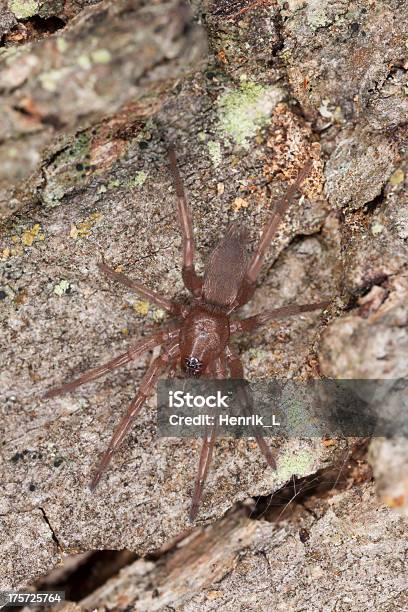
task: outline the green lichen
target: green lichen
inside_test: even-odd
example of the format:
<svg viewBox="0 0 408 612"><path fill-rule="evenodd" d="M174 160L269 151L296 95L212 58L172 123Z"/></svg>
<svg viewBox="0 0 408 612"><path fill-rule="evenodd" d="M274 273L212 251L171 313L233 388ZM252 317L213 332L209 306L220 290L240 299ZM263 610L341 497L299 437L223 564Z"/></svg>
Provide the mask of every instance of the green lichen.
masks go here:
<svg viewBox="0 0 408 612"><path fill-rule="evenodd" d="M278 0L278 4L284 15L287 16L291 14L296 12L301 9L305 6L305 0Z"/></svg>
<svg viewBox="0 0 408 612"><path fill-rule="evenodd" d="M325 4L322 0L309 0L307 7L307 22L313 31L331 24L331 22L326 15Z"/></svg>
<svg viewBox="0 0 408 612"><path fill-rule="evenodd" d="M302 449L298 450L290 449L282 454L278 459L277 474L279 481L288 481L292 475L300 476L304 476L311 472L314 463L316 459L310 451Z"/></svg>
<svg viewBox="0 0 408 612"><path fill-rule="evenodd" d="M290 394L292 396L285 401L285 407L287 427L293 436L300 435L298 436L305 435L312 437L322 435L318 422L314 423L313 420L312 414L307 404L307 397L303 397L298 392ZM307 432L305 431L307 427Z"/></svg>
<svg viewBox="0 0 408 612"><path fill-rule="evenodd" d="M1 47L0 50L0 59L7 65L9 65L13 63L15 59L21 55L22 53L21 48L17 47Z"/></svg>
<svg viewBox="0 0 408 612"><path fill-rule="evenodd" d="M220 165L222 158L221 150L221 146L219 142L215 141L209 141L207 144L209 155L211 160L214 167L218 167Z"/></svg>
<svg viewBox="0 0 408 612"><path fill-rule="evenodd" d="M275 87L268 87L250 82L246 83L244 82L240 88L228 91L218 100L219 128L223 135L232 140L242 147L248 148L250 139L254 137L259 129L266 125L272 112L275 107L284 97L284 93L282 89Z"/></svg>
<svg viewBox="0 0 408 612"><path fill-rule="evenodd" d="M107 185L108 189L115 189L119 187L120 186L120 182L118 179L114 179L110 181L109 181Z"/></svg>
<svg viewBox="0 0 408 612"><path fill-rule="evenodd" d="M68 48L68 44L64 38L58 38L57 41L57 48L60 53L65 53Z"/></svg>
<svg viewBox="0 0 408 612"><path fill-rule="evenodd" d="M375 236L376 236L382 233L384 229L384 226L380 223L377 221L375 221L371 226L371 233Z"/></svg>
<svg viewBox="0 0 408 612"><path fill-rule="evenodd" d="M345 13L344 17L348 20L353 22L361 18L361 11L359 10L350 10Z"/></svg>
<svg viewBox="0 0 408 612"><path fill-rule="evenodd" d="M69 155L76 158L76 161L78 161L78 157L83 157L89 150L91 138L88 133L83 132L77 135L72 146L70 148L68 152Z"/></svg>
<svg viewBox="0 0 408 612"><path fill-rule="evenodd" d="M389 179L389 183L393 186L394 186L398 185L404 181L405 176L403 171L401 168L397 168L392 174Z"/></svg>
<svg viewBox="0 0 408 612"><path fill-rule="evenodd" d="M259 348L250 348L248 351L248 355L251 361L253 360L257 361L265 359L268 355L268 353L266 350Z"/></svg>
<svg viewBox="0 0 408 612"><path fill-rule="evenodd" d="M58 204L62 197L84 179L84 174L88 172L89 164L88 159L90 152L91 137L88 133L84 132L77 135L71 145L63 149L54 159L54 160L46 170L47 181L43 193L43 199L45 204L49 206L54 206Z"/></svg>
<svg viewBox="0 0 408 612"><path fill-rule="evenodd" d="M85 54L81 54L77 59L77 63L83 70L87 70L91 68L92 64L91 60L89 56Z"/></svg>
<svg viewBox="0 0 408 612"><path fill-rule="evenodd" d="M60 297L67 293L70 288L70 283L66 279L62 279L58 284L54 286L53 293L58 296Z"/></svg>
<svg viewBox="0 0 408 612"><path fill-rule="evenodd" d="M60 86L60 84L63 80L66 71L62 69L58 70L53 70L40 74L38 78L39 78L42 88L52 93L57 91Z"/></svg>
<svg viewBox="0 0 408 612"><path fill-rule="evenodd" d="M106 49L99 49L94 51L93 51L91 55L92 60L97 64L108 64L111 60L111 53Z"/></svg>
<svg viewBox="0 0 408 612"><path fill-rule="evenodd" d="M161 309L155 309L152 314L152 318L156 323L160 323L166 318L167 314L165 310Z"/></svg>
<svg viewBox="0 0 408 612"><path fill-rule="evenodd" d="M14 14L16 18L21 19L26 19L36 14L38 10L38 2L34 0L9 0L9 10Z"/></svg>
<svg viewBox="0 0 408 612"><path fill-rule="evenodd" d="M144 183L146 181L148 174L144 171L142 170L137 172L135 176L130 180L128 181L128 185L131 187L141 187Z"/></svg>

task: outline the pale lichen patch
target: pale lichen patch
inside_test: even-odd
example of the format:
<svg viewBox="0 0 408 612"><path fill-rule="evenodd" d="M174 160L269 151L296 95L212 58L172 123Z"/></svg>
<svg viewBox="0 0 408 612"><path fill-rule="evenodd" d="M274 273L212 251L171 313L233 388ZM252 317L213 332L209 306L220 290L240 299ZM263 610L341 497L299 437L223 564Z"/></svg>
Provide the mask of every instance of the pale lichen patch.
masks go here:
<svg viewBox="0 0 408 612"><path fill-rule="evenodd" d="M92 66L92 64L91 60L89 56L85 54L81 54L77 59L77 63L80 68L84 70L89 70Z"/></svg>
<svg viewBox="0 0 408 612"><path fill-rule="evenodd" d="M405 177L403 170L401 168L397 168L390 177L389 179L389 183L394 186L399 184L403 182Z"/></svg>
<svg viewBox="0 0 408 612"><path fill-rule="evenodd" d="M284 452L278 459L277 474L280 481L288 481L292 475L301 476L307 475L312 471L313 465L316 459L310 451L304 449L296 450L290 449Z"/></svg>
<svg viewBox="0 0 408 612"><path fill-rule="evenodd" d="M266 350L259 348L250 348L247 353L249 358L251 362L253 361L258 362L263 360L267 358L269 354Z"/></svg>
<svg viewBox="0 0 408 612"><path fill-rule="evenodd" d="M148 175L147 174L144 170L141 170L136 173L134 177L128 181L128 185L131 187L140 187L144 184L146 180Z"/></svg>
<svg viewBox="0 0 408 612"><path fill-rule="evenodd" d="M219 142L211 140L212 141L208 141L207 146L210 158L212 163L215 168L219 166L221 162L222 158L221 150L221 146Z"/></svg>
<svg viewBox="0 0 408 612"><path fill-rule="evenodd" d="M38 78L43 89L49 92L53 93L57 91L64 79L64 77L67 73L67 69L56 69L40 74Z"/></svg>
<svg viewBox="0 0 408 612"><path fill-rule="evenodd" d="M228 91L220 97L218 103L219 125L220 130L225 137L234 141L240 146L248 148L250 139L256 136L258 130L268 123L271 113L279 102L284 98L285 94L281 88L277 87L268 87L250 82L243 82L240 88Z"/></svg>
<svg viewBox="0 0 408 612"><path fill-rule="evenodd" d="M56 44L57 44L57 48L60 53L65 53L68 48L68 44L66 40L63 38L58 38Z"/></svg>
<svg viewBox="0 0 408 612"><path fill-rule="evenodd" d="M331 22L326 13L325 3L320 0L309 0L307 7L307 21L313 31L326 26L331 24Z"/></svg>
<svg viewBox="0 0 408 612"><path fill-rule="evenodd" d="M120 182L118 179L114 179L110 181L109 180L107 187L109 189L115 189L119 187L120 187Z"/></svg>
<svg viewBox="0 0 408 612"><path fill-rule="evenodd" d="M380 223L377 221L375 221L371 226L371 233L375 236L381 234L384 229L384 226Z"/></svg>
<svg viewBox="0 0 408 612"><path fill-rule="evenodd" d="M152 318L155 322L159 323L163 321L166 317L166 311L163 309L155 309L152 314Z"/></svg>
<svg viewBox="0 0 408 612"><path fill-rule="evenodd" d="M54 286L53 291L54 294L60 297L69 292L71 286L68 280L64 279L62 279Z"/></svg>
<svg viewBox="0 0 408 612"><path fill-rule="evenodd" d="M37 13L38 9L38 2L34 0L9 0L9 10L14 14L17 19L26 19L33 16Z"/></svg>
<svg viewBox="0 0 408 612"><path fill-rule="evenodd" d="M99 49L92 52L91 55L92 60L97 64L108 64L110 61L112 57L110 52L106 49Z"/></svg>

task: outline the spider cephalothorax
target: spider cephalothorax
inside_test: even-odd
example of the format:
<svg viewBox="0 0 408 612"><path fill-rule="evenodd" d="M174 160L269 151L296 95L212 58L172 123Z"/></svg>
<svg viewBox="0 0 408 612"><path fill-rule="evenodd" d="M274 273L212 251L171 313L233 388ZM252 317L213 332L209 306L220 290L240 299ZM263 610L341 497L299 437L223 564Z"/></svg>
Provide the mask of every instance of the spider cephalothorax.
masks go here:
<svg viewBox="0 0 408 612"><path fill-rule="evenodd" d="M191 308L182 324L180 332L180 362L187 374L196 376L203 374L214 360L225 351L230 334L228 317L222 309L218 309L199 303Z"/></svg>
<svg viewBox="0 0 408 612"><path fill-rule="evenodd" d="M139 295L179 318L178 327L157 333L131 346L128 351L107 363L84 374L80 378L46 392L46 398L68 392L134 359L137 355L158 345L162 346L161 354L153 361L142 380L138 392L118 426L91 482L91 489L95 488L108 465L115 450L119 447L148 396L153 390L160 375L167 370L174 376L179 364L186 375L197 377L203 375L221 380L229 376L236 379L243 379L243 367L239 358L230 347L230 336L237 332L251 331L271 320L323 308L329 303L324 302L302 305L291 305L262 313L242 320L230 320L230 315L251 299L255 289L255 284L267 250L282 217L301 183L311 169L311 162L307 163L300 172L297 179L289 188L285 196L276 204L263 232L260 242L253 255L248 260L246 246L248 237L246 230L237 224L231 225L223 238L211 254L202 280L196 273L194 264L195 254L191 217L176 161L175 151L171 148L169 152L170 165L175 179L179 217L183 238L183 265L182 274L185 286L193 295L193 304L189 307L183 306L160 295L102 263L99 267L108 277L124 284ZM203 443L190 514L191 521L196 517L210 464L216 436L215 424L206 434ZM272 468L276 467L274 458L260 432L255 430L254 435L268 463Z"/></svg>

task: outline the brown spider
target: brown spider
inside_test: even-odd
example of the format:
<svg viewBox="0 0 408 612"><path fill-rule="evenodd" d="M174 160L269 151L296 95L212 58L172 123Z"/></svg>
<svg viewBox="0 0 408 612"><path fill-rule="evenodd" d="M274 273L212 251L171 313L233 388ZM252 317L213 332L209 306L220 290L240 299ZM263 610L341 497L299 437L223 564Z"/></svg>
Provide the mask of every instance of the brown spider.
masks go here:
<svg viewBox="0 0 408 612"><path fill-rule="evenodd" d="M211 255L202 279L196 274L194 261L195 253L191 216L178 168L174 148L169 149L170 166L174 177L177 197L177 209L183 237L183 262L182 275L185 286L193 294L192 306L185 306L161 296L137 282L101 263L98 268L109 277L125 285L139 295L180 319L180 325L175 329L161 331L136 343L125 352L107 363L85 373L78 379L48 391L44 396L48 398L72 391L83 384L96 379L131 361L138 355L159 345L163 345L161 354L154 360L143 377L137 394L116 429L107 450L102 458L90 485L91 491L95 488L108 465L115 451L119 447L158 379L165 370L169 369L169 376L174 376L178 366L189 376L203 376L225 379L228 372L233 379L244 379L243 366L238 356L234 354L229 344L231 335L238 332L249 332L271 320L324 308L328 305L327 301L302 305L291 305L269 311L241 320L230 320L230 314L249 301L254 294L256 281L267 250L282 218L302 182L310 171L311 160L305 165L282 199L277 202L266 224L259 245L248 262L246 254L247 231L236 224L232 224ZM212 426L204 435L190 513L191 522L196 517L210 465L216 436L216 427ZM255 430L255 438L270 467L277 469L274 457L261 434Z"/></svg>

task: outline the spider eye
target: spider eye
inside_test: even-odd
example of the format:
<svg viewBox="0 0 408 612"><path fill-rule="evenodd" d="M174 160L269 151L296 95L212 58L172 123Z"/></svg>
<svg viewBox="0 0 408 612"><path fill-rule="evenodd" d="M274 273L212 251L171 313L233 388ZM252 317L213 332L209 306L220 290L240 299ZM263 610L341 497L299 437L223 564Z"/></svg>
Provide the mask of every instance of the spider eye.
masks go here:
<svg viewBox="0 0 408 612"><path fill-rule="evenodd" d="M194 357L190 357L184 359L186 370L190 373L195 374L199 372L201 369L203 364L200 360Z"/></svg>

